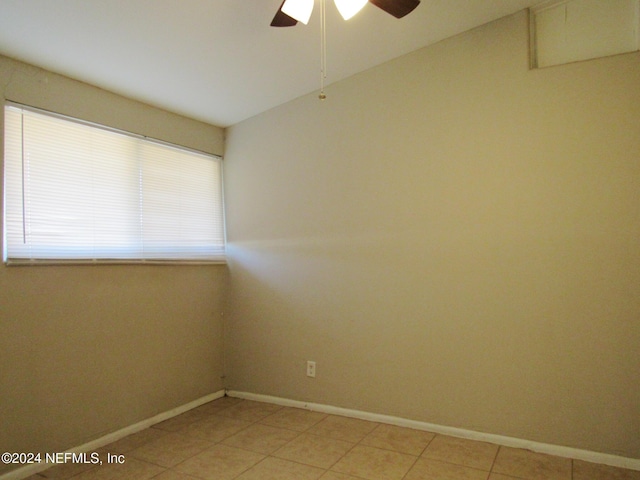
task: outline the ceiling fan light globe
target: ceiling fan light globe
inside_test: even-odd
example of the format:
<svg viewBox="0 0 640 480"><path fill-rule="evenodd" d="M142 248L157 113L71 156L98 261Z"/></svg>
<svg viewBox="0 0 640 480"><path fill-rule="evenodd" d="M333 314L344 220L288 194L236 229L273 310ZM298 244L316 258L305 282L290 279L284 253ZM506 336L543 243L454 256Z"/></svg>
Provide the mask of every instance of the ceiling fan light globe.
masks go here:
<svg viewBox="0 0 640 480"><path fill-rule="evenodd" d="M344 20L348 20L356 14L364 7L368 0L334 0L337 8Z"/></svg>
<svg viewBox="0 0 640 480"><path fill-rule="evenodd" d="M306 25L308 22L312 12L314 4L314 0L286 0L282 6L280 10L290 17Z"/></svg>

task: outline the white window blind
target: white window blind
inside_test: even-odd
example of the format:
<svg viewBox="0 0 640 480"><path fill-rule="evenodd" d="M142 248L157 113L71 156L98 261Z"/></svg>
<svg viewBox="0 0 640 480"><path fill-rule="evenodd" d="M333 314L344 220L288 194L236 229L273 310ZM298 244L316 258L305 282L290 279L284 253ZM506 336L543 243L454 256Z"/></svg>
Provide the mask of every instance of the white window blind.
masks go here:
<svg viewBox="0 0 640 480"><path fill-rule="evenodd" d="M5 225L4 260L8 262L69 261L224 261L225 249L222 184L222 164L219 158L152 141L139 137L7 103L5 107Z"/></svg>

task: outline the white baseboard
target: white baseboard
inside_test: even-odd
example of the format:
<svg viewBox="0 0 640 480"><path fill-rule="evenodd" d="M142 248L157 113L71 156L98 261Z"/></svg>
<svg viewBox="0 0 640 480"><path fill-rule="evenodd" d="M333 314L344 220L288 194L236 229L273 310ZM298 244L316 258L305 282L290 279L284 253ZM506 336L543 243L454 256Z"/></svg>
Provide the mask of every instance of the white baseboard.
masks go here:
<svg viewBox="0 0 640 480"><path fill-rule="evenodd" d="M265 395L234 391L226 391L228 396L244 399L264 402L282 406L292 407L365 420L404 427L457 437L487 442L508 447L519 448L552 455L640 471L640 459L635 459L597 452L543 443L511 437L479 432L390 416L320 404L299 401Z"/></svg>
<svg viewBox="0 0 640 480"><path fill-rule="evenodd" d="M199 406L224 396L225 392L223 389L185 404L142 421L126 427L74 448L67 450L70 453L76 453L91 452L125 437L143 430L163 421L174 417ZM0 476L0 480L20 480L45 470L54 465L43 463L28 465L6 473Z"/></svg>

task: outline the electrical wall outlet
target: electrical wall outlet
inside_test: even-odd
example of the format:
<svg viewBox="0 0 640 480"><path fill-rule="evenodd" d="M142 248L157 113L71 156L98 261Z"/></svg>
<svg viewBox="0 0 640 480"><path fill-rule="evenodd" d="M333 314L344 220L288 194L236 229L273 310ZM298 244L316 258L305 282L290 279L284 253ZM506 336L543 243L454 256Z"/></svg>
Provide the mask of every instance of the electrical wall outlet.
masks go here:
<svg viewBox="0 0 640 480"><path fill-rule="evenodd" d="M307 368L306 373L308 377L315 377L316 375L316 362L314 361L307 361Z"/></svg>

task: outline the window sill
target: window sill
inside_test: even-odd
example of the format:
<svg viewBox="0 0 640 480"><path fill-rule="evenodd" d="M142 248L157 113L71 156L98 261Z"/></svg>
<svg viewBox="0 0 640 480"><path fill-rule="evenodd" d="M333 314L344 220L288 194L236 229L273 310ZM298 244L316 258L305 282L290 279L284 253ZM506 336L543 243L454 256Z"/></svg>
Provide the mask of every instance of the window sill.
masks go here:
<svg viewBox="0 0 640 480"><path fill-rule="evenodd" d="M157 266L166 265L175 266L179 265L184 266L207 265L227 265L227 259L207 260L102 260L33 260L9 259L4 262L5 266L12 267L29 266L95 266L118 265L153 265Z"/></svg>

